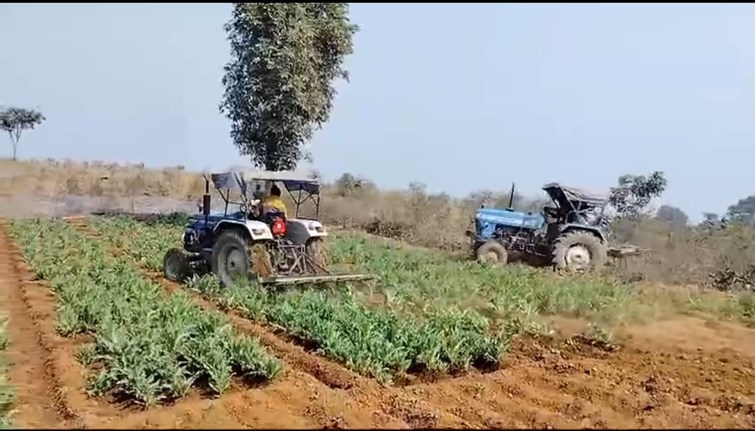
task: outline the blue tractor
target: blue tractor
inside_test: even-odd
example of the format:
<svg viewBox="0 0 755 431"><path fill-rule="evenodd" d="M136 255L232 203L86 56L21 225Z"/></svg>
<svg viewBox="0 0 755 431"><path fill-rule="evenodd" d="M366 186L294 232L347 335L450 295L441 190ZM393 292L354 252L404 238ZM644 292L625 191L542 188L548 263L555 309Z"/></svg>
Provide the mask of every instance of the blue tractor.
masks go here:
<svg viewBox="0 0 755 431"><path fill-rule="evenodd" d="M328 233L323 225L319 222L320 186L318 182L296 172L236 171L205 175L205 193L203 197L202 213L193 217L182 236L183 248L171 248L164 257L164 276L171 281L180 281L193 272L211 272L217 275L224 286L230 285L238 278L249 278L262 284L275 285L367 280L374 277L362 274L331 274L327 269L327 255L325 243ZM288 193L295 206L294 214L263 212L261 207L262 187L269 189L273 183L279 183ZM224 212L217 214L211 214L210 181L224 201ZM299 216L301 204L311 200L315 208L315 218L303 218ZM238 211L228 212L231 204L238 205ZM252 193L252 185L257 187Z"/></svg>
<svg viewBox="0 0 755 431"><path fill-rule="evenodd" d="M549 264L558 269L565 269L583 272L599 269L606 262L609 249L605 232L607 218L603 214L608 201L607 195L586 192L577 188L564 186L557 183L549 183L542 188L550 197L555 206L545 206L541 213L524 212L516 211L511 208L511 200L507 209L479 208L476 212L473 229L467 229L467 235L471 238L473 252L479 262L502 266L508 262L509 253L520 253L542 264ZM512 186L512 198L514 190Z"/></svg>

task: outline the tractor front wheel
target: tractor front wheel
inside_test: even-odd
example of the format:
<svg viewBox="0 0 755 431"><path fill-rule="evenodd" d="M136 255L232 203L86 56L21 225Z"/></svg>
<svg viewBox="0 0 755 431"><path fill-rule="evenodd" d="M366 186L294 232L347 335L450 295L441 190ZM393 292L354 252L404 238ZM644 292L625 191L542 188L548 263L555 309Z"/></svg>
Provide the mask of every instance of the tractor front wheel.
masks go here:
<svg viewBox="0 0 755 431"><path fill-rule="evenodd" d="M553 257L552 262L557 270L567 270L579 272L586 272L598 270L603 266L607 258L607 253L606 246L600 238L591 232L578 230L568 232L560 236L555 242L552 254Z"/></svg>
<svg viewBox="0 0 755 431"><path fill-rule="evenodd" d="M175 282L182 282L190 275L191 266L188 257L184 252L176 248L172 248L165 255L163 263L163 269L164 277L169 280Z"/></svg>
<svg viewBox="0 0 755 431"><path fill-rule="evenodd" d="M318 274L326 272L329 262L329 257L326 245L322 238L317 237L309 239L305 247L305 252L307 256L311 261L312 273Z"/></svg>
<svg viewBox="0 0 755 431"><path fill-rule="evenodd" d="M496 266L505 266L508 260L508 253L503 245L495 241L487 241L477 249L476 254L477 261L484 264L488 264Z"/></svg>

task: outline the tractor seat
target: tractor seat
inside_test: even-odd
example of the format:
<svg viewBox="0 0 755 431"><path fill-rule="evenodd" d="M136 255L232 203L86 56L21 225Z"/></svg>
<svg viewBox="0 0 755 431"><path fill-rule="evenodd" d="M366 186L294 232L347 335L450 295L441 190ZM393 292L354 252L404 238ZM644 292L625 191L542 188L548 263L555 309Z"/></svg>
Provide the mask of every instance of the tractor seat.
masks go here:
<svg viewBox="0 0 755 431"><path fill-rule="evenodd" d="M264 213L259 217L259 221L261 221L267 224L272 224L277 218L283 219L283 221L287 221L285 216L283 212L273 211L268 211Z"/></svg>
<svg viewBox="0 0 755 431"><path fill-rule="evenodd" d="M260 220L269 226L272 232L274 237L284 237L286 233L287 221L285 216L283 212L269 211L260 215Z"/></svg>

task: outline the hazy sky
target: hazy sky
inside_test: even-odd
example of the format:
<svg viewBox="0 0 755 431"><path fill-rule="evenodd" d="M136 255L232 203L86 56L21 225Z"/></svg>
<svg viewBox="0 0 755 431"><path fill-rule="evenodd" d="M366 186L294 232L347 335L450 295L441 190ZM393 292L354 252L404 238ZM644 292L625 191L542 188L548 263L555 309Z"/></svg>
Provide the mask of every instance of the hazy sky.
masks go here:
<svg viewBox="0 0 755 431"><path fill-rule="evenodd" d="M350 16L362 29L355 37L355 53L346 60L352 82L342 85L330 121L311 144L316 166L328 180L346 171L366 176L382 187L399 188L413 181L425 182L429 190L461 195L476 189L506 189L514 179L524 194L534 195L542 184L555 180L596 190L613 185L620 174L665 170L670 184L663 201L680 207L696 220L702 211L720 211L755 189L755 48L755 4L619 4L615 5L539 4L431 5L353 4ZM48 120L41 128L22 137L18 156L142 162L152 166L175 165L220 170L243 162L228 137L229 123L219 112L222 68L230 55L222 25L230 17L230 4L0 4L0 38L3 48L0 72L0 103L41 108ZM0 154L10 154L10 143L0 137Z"/></svg>

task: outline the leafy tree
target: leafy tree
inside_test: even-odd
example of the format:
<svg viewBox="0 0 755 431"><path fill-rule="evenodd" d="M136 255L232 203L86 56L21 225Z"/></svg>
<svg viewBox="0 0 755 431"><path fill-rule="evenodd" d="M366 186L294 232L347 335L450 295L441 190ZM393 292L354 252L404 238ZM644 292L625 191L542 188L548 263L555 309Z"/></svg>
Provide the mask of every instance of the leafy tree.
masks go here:
<svg viewBox="0 0 755 431"><path fill-rule="evenodd" d="M376 187L375 184L361 176L357 177L350 173L345 173L334 182L337 194L343 197L375 191Z"/></svg>
<svg viewBox="0 0 755 431"><path fill-rule="evenodd" d="M687 225L689 218L681 209L668 205L662 205L658 210L656 214L655 218L659 220L669 224L675 227L683 227Z"/></svg>
<svg viewBox="0 0 755 431"><path fill-rule="evenodd" d="M29 129L33 129L47 119L39 112L34 110L15 107L10 107L0 111L0 128L8 133L11 139L13 151L13 160L17 160L17 146L23 131Z"/></svg>
<svg viewBox="0 0 755 431"><path fill-rule="evenodd" d="M231 46L231 60L225 67L225 74L222 80L225 90L220 109L232 122L231 137L242 155L248 155L254 164L269 170L294 169L299 161L307 155L304 147L316 129L328 120L336 92L333 85L336 78L348 79L348 74L342 65L344 58L352 52L352 36L359 29L349 22L347 3L235 3L231 20L225 26Z"/></svg>
<svg viewBox="0 0 755 431"><path fill-rule="evenodd" d="M611 189L609 200L610 204L614 206L620 218L635 218L642 214L653 198L660 197L668 185L663 172L656 171L647 177L643 175L624 175L618 178L618 186Z"/></svg>
<svg viewBox="0 0 755 431"><path fill-rule="evenodd" d="M751 225L755 224L755 194L739 200L736 204L729 206L727 213L728 220Z"/></svg>

